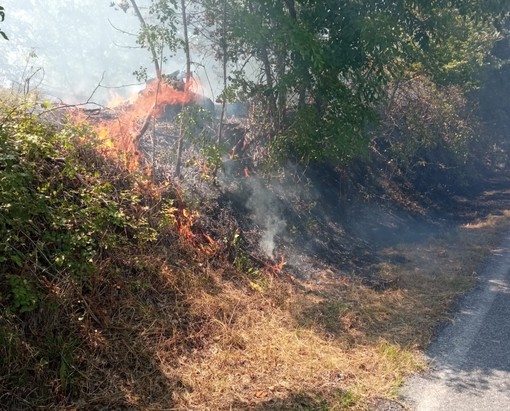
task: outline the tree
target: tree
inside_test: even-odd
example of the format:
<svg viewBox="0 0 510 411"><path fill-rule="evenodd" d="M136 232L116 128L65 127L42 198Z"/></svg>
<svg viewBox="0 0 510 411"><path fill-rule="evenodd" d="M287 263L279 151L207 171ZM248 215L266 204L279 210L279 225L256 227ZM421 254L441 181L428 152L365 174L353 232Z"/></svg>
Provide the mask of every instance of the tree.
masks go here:
<svg viewBox="0 0 510 411"><path fill-rule="evenodd" d="M223 70L223 91L220 98L223 104L240 96L247 96L258 103L259 115L266 123L260 135L263 144L270 145L274 153L293 157L304 162L327 158L347 161L365 152L369 138L366 132L367 126L376 123L380 104L391 106L391 101L402 80L418 75L427 75L440 85L456 84L468 89L474 85L477 74L486 61L485 57L498 37L498 24L508 12L510 0L494 0L482 3L475 0L397 0L390 2L383 0L364 2L345 0L201 0L192 6L201 18L192 33L211 46ZM184 39L177 39L175 17L178 6L174 0L152 0L150 9L157 23L143 28L139 42L143 45L150 44L149 38L174 47L182 46L186 55L187 74L190 66L187 7L184 1L180 2ZM221 140L222 117L218 133ZM161 30L169 27L171 35Z"/></svg>
<svg viewBox="0 0 510 411"><path fill-rule="evenodd" d="M471 88L478 71L498 35L495 25L508 11L508 0L486 2L435 0L408 0L359 2L350 0L233 0L228 2L228 29L225 37L218 29L217 16L221 16L221 0L203 0L210 36L219 56L223 55L221 38L226 37L229 45L229 60L233 66L229 88L240 94L246 94L261 102L262 117L268 119L267 136L274 149L306 161L329 157L347 161L367 148L366 124L376 121L376 106L391 98L387 86L405 75L428 74L440 84L460 84Z"/></svg>
<svg viewBox="0 0 510 411"><path fill-rule="evenodd" d="M129 0L140 22L141 27L138 38L138 43L143 47L148 49L151 53L155 67L156 75L158 83L157 90L159 90L160 84L163 79L161 67L168 57L164 54L167 49L174 53L181 46L185 54L186 63L185 86L186 92L192 76L191 69L191 64L190 45L188 31L188 20L187 9L185 0L180 0L180 12L183 35L182 39L177 37L177 19L176 19L178 8L177 2L173 0L152 0L149 9L149 14L153 22L150 25L143 16L135 0ZM179 135L177 141L176 162L174 176L180 178L181 174L181 162L184 139L186 132L184 123L186 116L181 116L181 121ZM125 11L130 7L125 1L116 5ZM148 115L141 130L145 130L151 115ZM138 74L145 74L145 70L141 69Z"/></svg>
<svg viewBox="0 0 510 411"><path fill-rule="evenodd" d="M228 63L227 28L227 0L223 0L222 5L222 15L221 42L222 58L223 90L226 91L228 82L227 74L228 70ZM221 104L222 104L221 109L218 132L218 137L217 139L219 145L222 141L224 121L226 108L227 99L225 93L222 93Z"/></svg>
<svg viewBox="0 0 510 411"><path fill-rule="evenodd" d="M153 32L151 34L151 29L145 21L135 0L130 0L132 6L138 19L140 20L141 29L138 40L141 45L144 45L150 50L155 67L156 77L161 82L161 71L159 57L157 47L157 39Z"/></svg>
<svg viewBox="0 0 510 411"><path fill-rule="evenodd" d="M183 45L185 53L186 61L186 67L185 84L188 85L191 79L191 64L190 49L188 33L187 15L186 8L185 0L181 0L181 10L183 33L184 38L183 41ZM174 173L175 177L180 178L181 176L181 171L182 153L185 134L185 126L183 123L185 120L185 116L181 116L181 121L179 135L177 145L177 153L175 171Z"/></svg>

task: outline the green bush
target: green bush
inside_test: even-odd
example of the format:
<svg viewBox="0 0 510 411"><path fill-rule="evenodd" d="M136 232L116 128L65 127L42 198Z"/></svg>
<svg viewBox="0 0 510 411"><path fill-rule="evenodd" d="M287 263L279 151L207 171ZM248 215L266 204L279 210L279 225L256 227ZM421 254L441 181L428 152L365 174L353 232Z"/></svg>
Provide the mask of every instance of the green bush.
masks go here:
<svg viewBox="0 0 510 411"><path fill-rule="evenodd" d="M83 378L81 353L88 342L86 330L101 323L100 314L94 314L102 304L103 293L116 287L119 276L125 274L129 279L138 270L123 257L129 255L146 255L147 249L167 239L173 239L173 216L163 204L173 204L170 198L162 198L146 176L129 172L115 160L106 158L101 150L100 141L87 125L62 124L62 117L57 115L58 122L41 121L40 106L26 104L18 98L0 99L0 375L4 376L0 393L4 403L15 409L19 398L32 407L55 408L55 403L68 401L78 394Z"/></svg>
<svg viewBox="0 0 510 411"><path fill-rule="evenodd" d="M0 131L0 293L8 302L0 300L1 304L8 304L11 309L20 313L34 310L38 303L37 293L42 283L64 276L72 278L77 284L86 284L89 276L94 270L99 257L130 242L141 244L154 241L157 234L146 217L138 211L144 207L142 195L137 191L135 177L101 156L95 149L96 141L94 134L84 126L68 125L59 129L41 121L30 111L28 106L20 106L15 109L5 110Z"/></svg>
<svg viewBox="0 0 510 411"><path fill-rule="evenodd" d="M477 159L471 154L471 147L478 139L478 121L474 115L462 90L456 86L438 87L426 77L416 77L400 83L393 93L391 104L382 115L382 126L375 129L374 145L378 154L382 154L392 166L413 183L414 187L419 191L441 191L453 189L468 185L472 179L477 177L473 172Z"/></svg>

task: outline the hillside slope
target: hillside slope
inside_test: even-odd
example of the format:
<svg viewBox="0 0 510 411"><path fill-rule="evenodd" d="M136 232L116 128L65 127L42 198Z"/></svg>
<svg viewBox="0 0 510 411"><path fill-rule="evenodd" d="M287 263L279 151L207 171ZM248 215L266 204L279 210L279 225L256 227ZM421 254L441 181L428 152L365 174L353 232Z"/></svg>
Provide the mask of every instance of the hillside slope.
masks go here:
<svg viewBox="0 0 510 411"><path fill-rule="evenodd" d="M343 186L334 184L342 175L328 166L308 171L304 186L293 185L295 193L262 179L237 180L236 184L249 186L252 191L220 190L206 201L166 180L156 185L147 174L129 170L87 126L43 122L32 107L4 106L0 136L0 405L7 410L37 409L86 410L96 409L271 410L364 409L394 395L404 376L424 367L419 354L457 296L473 284L477 268L508 227L506 182L470 196L457 195L447 207L461 217L444 224L445 213L428 213L409 193L401 203L397 195L380 200L377 188L387 183L384 193L403 192L398 180L360 185L355 190L370 195L365 199L342 194ZM277 219L256 219L277 210ZM280 230L272 237L264 233L270 227Z"/></svg>

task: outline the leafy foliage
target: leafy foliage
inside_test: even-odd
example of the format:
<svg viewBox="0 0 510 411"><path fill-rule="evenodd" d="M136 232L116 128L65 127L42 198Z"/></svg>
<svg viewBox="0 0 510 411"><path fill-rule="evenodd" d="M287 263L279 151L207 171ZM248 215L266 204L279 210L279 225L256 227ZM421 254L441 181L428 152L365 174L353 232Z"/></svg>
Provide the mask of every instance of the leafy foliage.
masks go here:
<svg viewBox="0 0 510 411"><path fill-rule="evenodd" d="M220 19L222 2L213 0L202 1L206 14L204 21L219 60L224 52L223 42L228 42L229 60L234 67L231 73L229 90L225 95L247 95L263 102L261 107L267 119L267 130L260 136L277 140L273 147L305 161L327 158L347 160L364 153L369 142L365 132L367 127L376 123L375 107L389 98L387 85L398 78L426 75L442 85L457 84L466 89L472 87L489 51L499 35L495 27L508 12L508 1L491 2L483 5L474 1L463 2L410 0L361 2L343 1L309 1L291 0L237 1L229 2L227 39L223 38Z"/></svg>
<svg viewBox="0 0 510 411"><path fill-rule="evenodd" d="M475 170L481 170L480 159L474 153L473 147L480 142L479 120L475 114L472 105L459 86L438 87L430 78L420 77L400 82L394 93L392 103L381 116L382 126L374 130L373 151L385 163L402 177L411 182L414 189L421 193L431 195L461 190L480 176Z"/></svg>
<svg viewBox="0 0 510 411"><path fill-rule="evenodd" d="M113 177L114 169L108 170L108 166L94 150L94 137L86 128L69 126L59 131L41 123L33 114L25 114L28 107L19 107L16 112L4 118L0 138L0 194L1 212L0 218L1 276L5 279L0 286L5 297L3 304L8 303L14 311L24 312L34 310L37 305L37 289L43 279L50 280L64 276L70 276L79 284L86 284L99 256L134 240L141 245L155 241L156 233L146 217L134 212L144 206L141 194L134 190L135 179L121 173L117 178Z"/></svg>
<svg viewBox="0 0 510 411"><path fill-rule="evenodd" d="M192 27L193 35L199 43L205 43L225 70L224 88L218 98L223 101L251 100L255 118L262 119L251 131L259 145L272 152L271 158L285 161L288 157L305 163L329 159L346 163L367 154L370 140L367 132L379 123L380 105L392 104L393 84L418 77L431 79L436 87L456 86L466 91L475 87L491 49L500 36L500 26L508 12L508 1L495 1L484 4L474 1L461 2L412 0L356 2L350 1L254 0L202 0L186 9L186 25ZM151 24L143 24L138 40L145 47L156 44L174 51L186 44L178 35L180 27L176 17L180 6L174 0L152 0L147 14ZM162 55L163 49L158 49L157 56Z"/></svg>
<svg viewBox="0 0 510 411"><path fill-rule="evenodd" d="M100 290L111 289L121 270L142 270L140 262L133 257L132 266L118 257L134 249L141 253L164 238L175 239L178 208L170 209L163 204L172 204L172 199L162 200L159 193L144 176L129 173L121 166L101 154L100 141L85 124L56 127L42 121L37 114L40 108L14 98L10 103L2 103L0 135L0 312L0 373L5 376L2 395L7 403L16 403L6 398L13 392L23 392L23 397L33 405L46 406L60 398L75 395L79 381L80 348L84 343L84 331L92 321L101 324L98 308L87 303Z"/></svg>

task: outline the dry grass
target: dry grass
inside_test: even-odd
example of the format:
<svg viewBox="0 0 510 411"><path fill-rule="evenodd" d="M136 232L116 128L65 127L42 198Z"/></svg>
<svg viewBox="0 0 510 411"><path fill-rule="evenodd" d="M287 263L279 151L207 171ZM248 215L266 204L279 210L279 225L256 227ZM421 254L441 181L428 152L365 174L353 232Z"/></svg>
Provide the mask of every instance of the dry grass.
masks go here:
<svg viewBox="0 0 510 411"><path fill-rule="evenodd" d="M250 286L250 279L239 273L226 271L220 265L213 269L206 258L174 246L147 252L145 256L127 251L115 261L105 262L103 270L93 277L88 295L74 295L68 291L69 300L54 315L69 324L53 323L51 318L35 318L26 327L54 332L65 326L80 333L80 340L48 340L47 352L54 352L55 358L48 358L49 363L69 358L67 379L55 378L39 357L35 344L17 348L26 354L27 363L18 363L19 369L33 367L33 359L39 361L32 394L13 387L2 401L12 405L11 409L27 409L35 406L66 410L123 409L142 410L317 410L371 409L374 398L395 398L403 378L426 367L419 351L427 344L439 322L446 320L452 303L474 283L476 271L508 227L508 212L451 231L425 244L403 244L384 251L389 256L399 255L404 264L383 263L378 266L378 287L327 270L312 281L298 282L269 277L264 292Z"/></svg>
<svg viewBox="0 0 510 411"><path fill-rule="evenodd" d="M385 263L379 266L379 276L389 287L380 291L360 281L343 278L330 271L325 271L320 281L297 283L292 286L275 280L267 293L248 292L232 287L223 287L220 294L201 294L193 298L192 311L208 317L211 328L209 338L204 346L189 355L179 358L178 364L162 362L162 371L170 377L180 375L186 388L174 396L178 409L195 410L316 410L367 409L374 397L395 397L405 376L425 368L420 351L430 340L439 322L446 320L450 309L456 298L472 286L476 277L475 272L508 227L508 212L501 216L491 216L475 225L456 228L426 244L402 245L385 251L389 255L399 254L407 261L401 265ZM171 358L163 349L161 358ZM278 298L273 298L272 293L278 293Z"/></svg>
<svg viewBox="0 0 510 411"><path fill-rule="evenodd" d="M171 377L177 372L186 386L194 388L180 393L176 398L178 404L182 404L182 409L196 410L289 409L312 409L322 403L331 403L332 409L358 403L369 392L374 395L386 395L395 388L395 380L400 381L403 375L421 367L419 359L382 339L376 343L364 346L348 347L343 338L333 339L308 327L301 327L286 306L280 307L272 305L270 300L261 295L239 295L225 304L226 296L234 297L232 289L227 295L198 297L201 312L214 310L216 318L211 322L217 326L208 345L191 356L180 359L178 371L170 364L164 366L165 373ZM288 303L295 301L300 296L289 292Z"/></svg>

